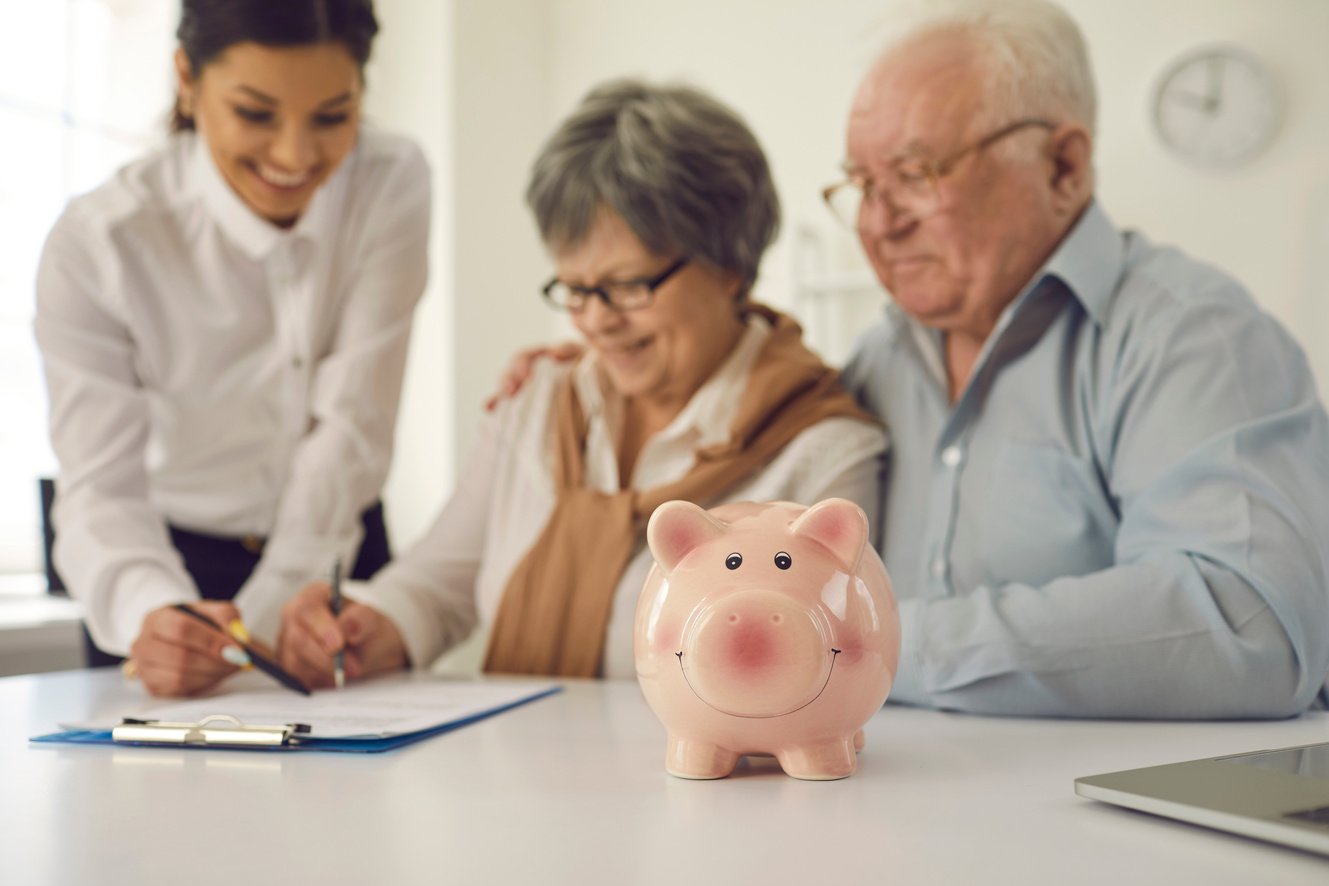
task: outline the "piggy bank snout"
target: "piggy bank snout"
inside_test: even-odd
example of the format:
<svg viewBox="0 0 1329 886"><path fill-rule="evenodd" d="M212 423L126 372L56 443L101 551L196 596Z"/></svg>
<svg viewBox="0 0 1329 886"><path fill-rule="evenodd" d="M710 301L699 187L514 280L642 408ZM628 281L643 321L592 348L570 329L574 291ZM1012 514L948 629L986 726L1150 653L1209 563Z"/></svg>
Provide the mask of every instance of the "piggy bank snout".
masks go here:
<svg viewBox="0 0 1329 886"><path fill-rule="evenodd" d="M815 700L829 680L835 658L830 627L820 610L775 591L751 590L729 594L698 608L683 630L678 661L689 686L700 700L720 712L745 717L774 717L793 712Z"/></svg>

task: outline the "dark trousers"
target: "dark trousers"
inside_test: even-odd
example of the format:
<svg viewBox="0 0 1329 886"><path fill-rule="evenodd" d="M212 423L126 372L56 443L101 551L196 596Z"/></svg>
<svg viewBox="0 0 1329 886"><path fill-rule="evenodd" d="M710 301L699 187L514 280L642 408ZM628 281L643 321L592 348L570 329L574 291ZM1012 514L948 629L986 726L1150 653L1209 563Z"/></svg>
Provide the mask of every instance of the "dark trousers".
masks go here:
<svg viewBox="0 0 1329 886"><path fill-rule="evenodd" d="M186 569L194 581L203 599L225 601L232 600L256 568L261 555L261 547L250 540L201 534L170 526L169 531L172 544L181 555ZM356 580L367 580L391 560L391 554L381 503L376 503L362 514L364 537L349 577ZM124 659L104 652L95 646L85 625L83 630L87 667L118 665Z"/></svg>

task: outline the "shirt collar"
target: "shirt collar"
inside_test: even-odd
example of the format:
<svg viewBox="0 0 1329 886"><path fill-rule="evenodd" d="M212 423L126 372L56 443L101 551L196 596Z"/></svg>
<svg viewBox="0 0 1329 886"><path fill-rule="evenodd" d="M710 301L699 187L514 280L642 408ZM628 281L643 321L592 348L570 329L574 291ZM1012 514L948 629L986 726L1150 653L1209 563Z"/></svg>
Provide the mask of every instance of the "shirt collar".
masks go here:
<svg viewBox="0 0 1329 886"><path fill-rule="evenodd" d="M1002 313L990 341L998 337L999 332L1007 327L1048 279L1059 280L1081 304L1096 325L1103 326L1125 264L1125 241L1097 202L1093 199L1043 266ZM930 373L944 386L946 375L942 356L943 340L940 331L922 325L892 301L886 307L896 335L907 330Z"/></svg>
<svg viewBox="0 0 1329 886"><path fill-rule="evenodd" d="M358 154L358 150L353 151L328 180L315 193L301 217L291 229L282 229L256 214L234 191L224 179L213 160L204 138L200 135L193 135L193 175L207 211L227 238L253 259L262 260L282 243L297 240L317 241L326 235L339 213L345 197L348 170Z"/></svg>
<svg viewBox="0 0 1329 886"><path fill-rule="evenodd" d="M748 314L745 331L725 361L697 391L670 424L656 435L659 439L677 439L689 434L695 434L697 448L726 443L729 439L731 422L744 390L744 382L771 333L771 325L759 315ZM579 399L588 418L615 421L616 408L613 395L598 370L598 364L592 352L578 364L574 381Z"/></svg>
<svg viewBox="0 0 1329 886"><path fill-rule="evenodd" d="M1095 199L1087 208L1035 278L1036 283L1049 276L1059 279L1082 305L1097 325L1103 325L1111 306L1111 301L1123 271L1125 258L1125 241Z"/></svg>

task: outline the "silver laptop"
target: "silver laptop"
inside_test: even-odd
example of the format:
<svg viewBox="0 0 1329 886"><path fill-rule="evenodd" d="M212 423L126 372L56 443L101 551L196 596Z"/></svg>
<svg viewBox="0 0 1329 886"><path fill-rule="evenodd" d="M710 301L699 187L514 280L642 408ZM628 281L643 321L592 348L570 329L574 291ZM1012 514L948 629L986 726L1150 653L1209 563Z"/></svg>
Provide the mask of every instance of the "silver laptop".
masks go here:
<svg viewBox="0 0 1329 886"><path fill-rule="evenodd" d="M1239 754L1082 777L1075 780L1076 793L1085 797L1318 853L1329 855L1329 742L1288 748Z"/></svg>

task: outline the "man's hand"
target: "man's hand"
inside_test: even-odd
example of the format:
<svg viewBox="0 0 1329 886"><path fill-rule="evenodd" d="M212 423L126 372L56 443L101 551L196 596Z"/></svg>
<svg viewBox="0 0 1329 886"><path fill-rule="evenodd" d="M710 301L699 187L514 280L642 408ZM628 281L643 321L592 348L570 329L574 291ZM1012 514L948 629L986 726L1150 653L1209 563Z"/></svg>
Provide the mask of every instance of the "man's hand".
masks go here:
<svg viewBox="0 0 1329 886"><path fill-rule="evenodd" d="M404 668L409 664L403 639L395 624L383 614L369 606L345 599L340 616L333 616L330 606L330 586L324 582L316 582L305 587L283 607L277 656L282 667L311 687L326 687L334 685L334 654L344 650L345 675L348 681Z"/></svg>
<svg viewBox="0 0 1329 886"><path fill-rule="evenodd" d="M579 358L584 352L584 346L576 342L565 342L551 346L541 345L521 350L512 359L500 379L499 389L485 403L485 411L493 411L500 402L515 395L530 378L535 364L539 359L548 358L560 362L570 362Z"/></svg>
<svg viewBox="0 0 1329 886"><path fill-rule="evenodd" d="M180 612L172 606L165 606L152 611L145 617L138 637L131 646L130 653L136 672L150 693L156 696L185 696L203 693L234 672L247 661L247 656L230 636ZM241 616L230 602L200 601L189 605L224 627Z"/></svg>

